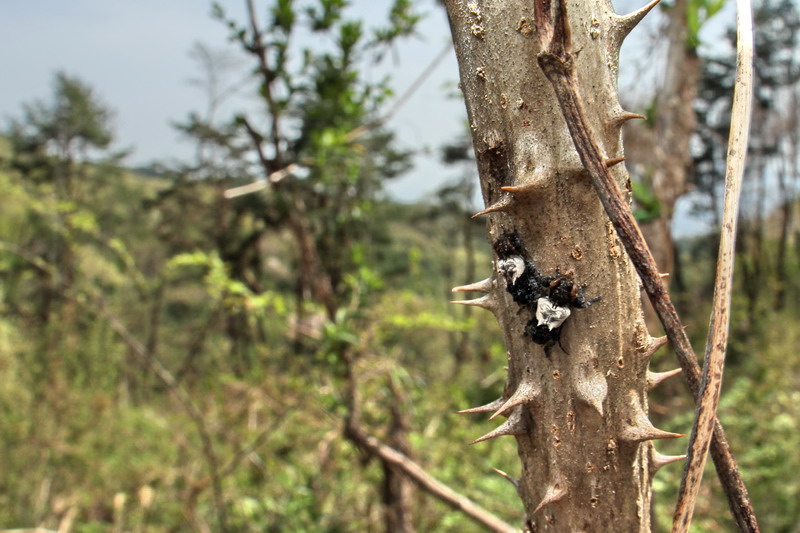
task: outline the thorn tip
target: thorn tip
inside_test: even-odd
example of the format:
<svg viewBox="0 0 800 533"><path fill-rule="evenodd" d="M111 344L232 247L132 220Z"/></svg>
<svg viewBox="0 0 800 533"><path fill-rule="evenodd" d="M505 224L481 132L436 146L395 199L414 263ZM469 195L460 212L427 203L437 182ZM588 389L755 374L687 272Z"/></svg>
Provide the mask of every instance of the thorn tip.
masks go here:
<svg viewBox="0 0 800 533"><path fill-rule="evenodd" d="M491 291L492 287L492 278L490 277L481 281L474 283L466 285L454 287L451 292L478 292L487 293Z"/></svg>
<svg viewBox="0 0 800 533"><path fill-rule="evenodd" d="M524 434L526 428L521 415L521 410L519 409L513 411L509 418L494 430L471 442L471 445L501 436L516 435L520 435Z"/></svg>
<svg viewBox="0 0 800 533"><path fill-rule="evenodd" d="M523 381L518 386L514 393L492 414L489 420L492 420L510 409L519 405L533 402L537 398L540 393L540 389L534 384L528 381Z"/></svg>
<svg viewBox="0 0 800 533"><path fill-rule="evenodd" d="M498 398L498 399L494 401L484 405L472 408L457 411L458 414L487 413L493 412L505 402L502 398Z"/></svg>
<svg viewBox="0 0 800 533"><path fill-rule="evenodd" d="M650 466L649 468L651 476L668 464L686 459L686 455L673 455L675 456L664 455L652 448Z"/></svg>
<svg viewBox="0 0 800 533"><path fill-rule="evenodd" d="M474 306L489 310L494 312L496 308L496 300L489 294L476 299L466 300L454 300L449 303L461 305Z"/></svg>
<svg viewBox="0 0 800 533"><path fill-rule="evenodd" d="M619 47L625 38L661 0L654 0L639 9L626 15L618 15L613 18L614 24L612 31L618 46Z"/></svg>
<svg viewBox="0 0 800 533"><path fill-rule="evenodd" d="M519 485L519 480L511 476L505 472L501 470L496 468L492 468L492 470L501 476L509 481L514 487L518 489Z"/></svg>
<svg viewBox="0 0 800 533"><path fill-rule="evenodd" d="M643 351L643 357L647 359L651 357L660 349L668 343L668 338L664 336L653 338L652 336Z"/></svg>
<svg viewBox="0 0 800 533"><path fill-rule="evenodd" d="M648 382L648 390L652 390L664 381L682 372L682 368L677 368L672 370L664 372L648 372L647 380Z"/></svg>
<svg viewBox="0 0 800 533"><path fill-rule="evenodd" d="M626 122L631 120L638 119L646 120L646 116L629 112L623 112L613 117L612 117L610 122L612 126L620 127Z"/></svg>
<svg viewBox="0 0 800 533"><path fill-rule="evenodd" d="M510 197L505 197L500 199L500 200L480 211L471 216L472 219L477 218L481 216L495 212L500 212L506 210L510 206L512 202Z"/></svg>

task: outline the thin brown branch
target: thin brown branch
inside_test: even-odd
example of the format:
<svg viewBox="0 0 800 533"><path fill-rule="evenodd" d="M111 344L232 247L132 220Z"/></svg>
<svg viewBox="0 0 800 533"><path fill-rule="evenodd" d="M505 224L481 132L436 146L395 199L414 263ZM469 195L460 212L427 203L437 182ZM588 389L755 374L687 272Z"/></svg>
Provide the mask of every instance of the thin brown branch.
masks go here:
<svg viewBox="0 0 800 533"><path fill-rule="evenodd" d="M378 458L410 479L414 484L454 509L463 513L470 518L492 531L502 533L510 533L519 531L466 497L458 493L426 472L421 466L402 453L391 447L384 444L374 436L368 434L361 426L361 405L356 372L356 357L346 349L339 356L345 365L346 383L345 395L348 412L344 426L344 436L350 440L360 449L369 455Z"/></svg>
<svg viewBox="0 0 800 533"><path fill-rule="evenodd" d="M266 155L262 146L262 141L263 139L261 135L252 125L246 117L242 117L241 121L247 132L256 151L264 174L269 176L272 172L275 165L275 161L271 161Z"/></svg>
<svg viewBox="0 0 800 533"><path fill-rule="evenodd" d="M673 533L688 533L706 461L709 444L712 438L715 418L719 400L728 337L737 222L742 178L747 150L752 102L752 81L753 37L751 9L749 0L737 0L737 76L734 93L725 181L726 187L712 312L703 371L703 381L683 475L672 526Z"/></svg>
<svg viewBox="0 0 800 533"><path fill-rule="evenodd" d="M590 129L579 93L577 79L571 54L567 48L568 35L559 30L563 24L549 22L551 17L537 13L535 18L553 25L549 28L537 28L542 50L538 57L539 65L552 85L574 144L582 163L589 174L601 202L643 283L645 289L672 345L695 400L700 400L701 372L696 356L660 276L657 266L633 216L629 205L625 201L617 183L606 164L602 153ZM759 530L748 494L720 422L715 419L711 449L718 474L740 531L755 532ZM556 12L565 18L566 2L558 0L559 6ZM535 9L549 7L547 0L536 0ZM540 36L553 35L549 40Z"/></svg>
<svg viewBox="0 0 800 533"><path fill-rule="evenodd" d="M374 120L355 128L346 134L347 142L352 142L368 132L383 125L393 117L430 76L452 48L452 44L448 43L411 84L395 102L388 112ZM260 135L245 118L244 125L258 153L260 162L269 176L265 179L261 179L246 185L229 189L224 192L224 197L229 199L263 190L270 183L276 183L297 170L298 163L292 163L281 169L273 171L267 170L272 168L262 149ZM312 160L304 160L299 163L307 165L312 164Z"/></svg>
<svg viewBox="0 0 800 533"><path fill-rule="evenodd" d="M280 110L274 97L272 85L275 79L275 75L270 68L267 61L267 48L264 42L262 33L258 26L258 22L255 9L254 0L247 0L247 9L252 35L253 43L251 47L252 52L257 57L259 64L259 72L262 78L262 94L264 95L271 117L270 140L273 146L274 152L274 160L277 167L282 166L283 159L282 155L280 133Z"/></svg>
<svg viewBox="0 0 800 533"><path fill-rule="evenodd" d="M376 438L366 433L360 426L348 423L345 431L348 437L371 455L378 457L406 476L422 489L454 509L463 513L474 521L495 532L510 533L520 531L512 526L481 507L467 497L459 494L429 474L418 464L396 450L382 443Z"/></svg>

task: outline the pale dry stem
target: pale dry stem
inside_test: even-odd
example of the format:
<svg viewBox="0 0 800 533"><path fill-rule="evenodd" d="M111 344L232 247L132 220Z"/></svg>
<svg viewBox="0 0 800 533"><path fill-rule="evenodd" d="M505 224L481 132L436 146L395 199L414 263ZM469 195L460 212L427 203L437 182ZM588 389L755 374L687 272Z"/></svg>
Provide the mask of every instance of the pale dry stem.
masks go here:
<svg viewBox="0 0 800 533"><path fill-rule="evenodd" d="M737 72L732 111L725 182L725 196L712 312L709 329L700 395L672 526L673 533L684 533L688 532L706 461L709 446L714 430L714 421L719 400L729 328L736 231L741 186L748 143L752 98L752 86L753 34L750 0L737 0Z"/></svg>

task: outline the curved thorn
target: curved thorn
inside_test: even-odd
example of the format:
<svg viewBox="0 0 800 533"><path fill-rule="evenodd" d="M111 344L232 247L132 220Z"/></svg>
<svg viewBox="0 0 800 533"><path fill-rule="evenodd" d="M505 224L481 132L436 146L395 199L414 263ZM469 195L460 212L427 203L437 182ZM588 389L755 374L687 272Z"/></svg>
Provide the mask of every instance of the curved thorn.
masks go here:
<svg viewBox="0 0 800 533"><path fill-rule="evenodd" d="M490 213L503 211L507 209L511 204L511 198L505 197L497 202L474 214L471 218L476 218Z"/></svg>
<svg viewBox="0 0 800 533"><path fill-rule="evenodd" d="M613 25L612 31L618 47L625 38L661 0L654 0L641 8L633 12L626 15L619 15L612 17Z"/></svg>
<svg viewBox="0 0 800 533"><path fill-rule="evenodd" d="M542 500L535 509L533 513L534 514L538 513L542 508L563 498L567 495L567 490L563 483L555 483L548 485Z"/></svg>
<svg viewBox="0 0 800 533"><path fill-rule="evenodd" d="M631 120L638 119L646 120L646 116L629 112L623 112L611 118L610 123L613 126L620 127L626 122Z"/></svg>
<svg viewBox="0 0 800 533"><path fill-rule="evenodd" d="M662 372L648 372L647 378L648 386L648 390L651 390L667 379L676 375L682 372L682 368L677 368L670 371Z"/></svg>
<svg viewBox="0 0 800 533"><path fill-rule="evenodd" d="M490 292L492 288L492 278L490 277L475 283L462 286L453 287L452 292L470 292L470 291L486 293Z"/></svg>
<svg viewBox="0 0 800 533"><path fill-rule="evenodd" d="M519 405L533 402L540 393L540 389L532 383L527 381L523 381L518 386L516 390L508 400L492 414L489 420L491 420L504 413L508 410Z"/></svg>
<svg viewBox="0 0 800 533"><path fill-rule="evenodd" d="M607 395L607 385L603 388L584 388L577 391L578 397L597 412L600 417L604 418L604 410L603 403Z"/></svg>
<svg viewBox="0 0 800 533"><path fill-rule="evenodd" d="M615 158L606 160L605 163L606 168L611 168L616 165L625 161L626 159L625 157L621 157L619 158Z"/></svg>
<svg viewBox="0 0 800 533"><path fill-rule="evenodd" d="M519 480L511 476L505 472L501 470L496 468L492 468L493 472L494 471L501 476L509 481L514 487L518 489L519 485Z"/></svg>
<svg viewBox="0 0 800 533"><path fill-rule="evenodd" d="M499 398L494 401L484 405L472 408L457 411L458 414L487 413L493 412L504 403L503 398Z"/></svg>

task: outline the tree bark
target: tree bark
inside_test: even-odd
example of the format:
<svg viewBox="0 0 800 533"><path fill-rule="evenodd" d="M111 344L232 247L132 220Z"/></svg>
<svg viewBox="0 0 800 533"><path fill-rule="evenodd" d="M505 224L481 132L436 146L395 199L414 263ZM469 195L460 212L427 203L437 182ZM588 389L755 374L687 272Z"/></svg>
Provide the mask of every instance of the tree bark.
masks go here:
<svg viewBox="0 0 800 533"><path fill-rule="evenodd" d="M551 85L536 62L541 50L536 34L533 3L527 0L488 1L446 0L471 129L488 219L488 237L495 254L490 278L469 288L488 294L470 303L493 311L503 329L508 351L508 377L503 396L491 405L469 410L504 414L508 420L478 441L504 435L515 435L522 468L517 490L524 505L526 531L650 531L650 479L653 471L670 460L656 455L650 440L678 436L655 429L647 418L648 365L650 356L664 342L650 337L643 320L636 275L577 154ZM575 69L581 86L592 91L582 94L589 120L602 150L610 160L622 157L621 125L635 116L622 110L616 95L617 56L622 40L639 19L615 15L608 0L569 2L568 15ZM570 310L568 317L547 318L541 298ZM614 176L622 189L629 190L629 177L623 165L614 166ZM600 300L585 308L597 296Z"/></svg>

